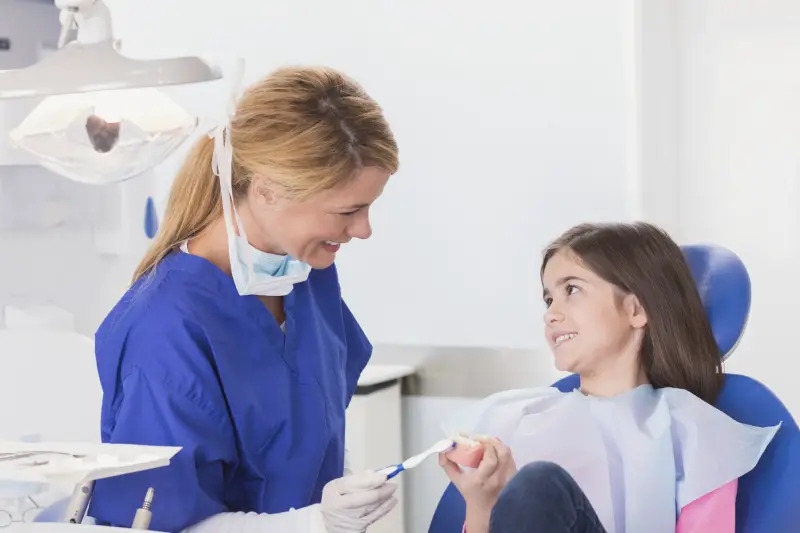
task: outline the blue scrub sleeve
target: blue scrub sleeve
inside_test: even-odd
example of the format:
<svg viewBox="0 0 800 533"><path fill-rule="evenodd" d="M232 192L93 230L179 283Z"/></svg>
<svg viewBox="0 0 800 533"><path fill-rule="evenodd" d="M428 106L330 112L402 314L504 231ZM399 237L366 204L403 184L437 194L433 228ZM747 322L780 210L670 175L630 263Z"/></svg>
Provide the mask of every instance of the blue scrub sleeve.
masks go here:
<svg viewBox="0 0 800 533"><path fill-rule="evenodd" d="M123 382L123 399L119 407L109 443L180 446L184 447L172 460L169 466L138 473L97 481L89 513L102 523L130 527L136 510L140 507L148 487L153 487L155 491L151 529L166 532L179 531L217 513L229 510L222 500L225 482L226 461L230 460L233 439L231 427L184 393L176 391L166 379L150 377L134 366Z"/></svg>
<svg viewBox="0 0 800 533"><path fill-rule="evenodd" d="M342 313L346 338L347 348L347 357L346 370L348 386L348 406L350 400L356 389L358 380L363 370L369 361L373 351L373 347L369 340L352 313L346 303L342 300Z"/></svg>

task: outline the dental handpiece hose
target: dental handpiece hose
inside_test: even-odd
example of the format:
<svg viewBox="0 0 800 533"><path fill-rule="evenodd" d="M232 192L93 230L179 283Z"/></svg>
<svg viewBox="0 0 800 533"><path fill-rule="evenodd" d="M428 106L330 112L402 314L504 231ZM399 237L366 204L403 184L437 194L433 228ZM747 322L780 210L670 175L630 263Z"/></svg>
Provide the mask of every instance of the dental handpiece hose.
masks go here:
<svg viewBox="0 0 800 533"><path fill-rule="evenodd" d="M151 486L147 491L142 507L137 510L132 524L131 529L148 530L149 528L152 517L151 507L154 495L154 490Z"/></svg>

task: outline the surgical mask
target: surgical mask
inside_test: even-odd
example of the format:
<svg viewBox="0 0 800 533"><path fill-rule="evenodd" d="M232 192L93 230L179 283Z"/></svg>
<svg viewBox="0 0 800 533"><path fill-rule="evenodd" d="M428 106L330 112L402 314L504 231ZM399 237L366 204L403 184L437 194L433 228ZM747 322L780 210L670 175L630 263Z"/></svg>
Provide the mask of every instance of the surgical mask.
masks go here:
<svg viewBox="0 0 800 533"><path fill-rule="evenodd" d="M156 166L181 145L197 126L197 119L187 113L166 95L155 89L138 89L126 91L109 91L97 93L60 95L47 98L9 135L13 145L36 156L42 166L78 182L93 184L104 184L124 181Z"/></svg>
<svg viewBox="0 0 800 533"><path fill-rule="evenodd" d="M294 284L302 282L308 278L311 268L308 264L288 256L283 256L264 252L253 247L248 241L244 227L234 204L234 197L232 187L232 148L229 138L229 126L213 131L214 145L214 153L212 167L220 182L223 213L228 240L228 247L232 276L239 295L285 296L293 290ZM239 232L238 236L233 225L234 216Z"/></svg>

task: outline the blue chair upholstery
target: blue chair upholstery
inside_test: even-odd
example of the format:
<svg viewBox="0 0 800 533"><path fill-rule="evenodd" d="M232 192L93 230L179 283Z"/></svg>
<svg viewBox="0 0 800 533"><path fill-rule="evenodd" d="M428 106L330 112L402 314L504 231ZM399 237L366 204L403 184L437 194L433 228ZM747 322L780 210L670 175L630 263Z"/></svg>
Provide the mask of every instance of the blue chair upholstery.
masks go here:
<svg viewBox="0 0 800 533"><path fill-rule="evenodd" d="M735 348L744 332L751 304L751 289L749 276L743 263L734 253L724 248L695 245L681 247L691 271L710 323L713 334L722 354L722 358L727 358Z"/></svg>
<svg viewBox="0 0 800 533"><path fill-rule="evenodd" d="M786 533L800 531L800 433L797 424L780 400L765 386L753 379L740 375L726 374L725 383L715 406L737 421L756 426L770 426L782 422L782 426L754 469L739 480L736 508L736 533ZM735 348L744 331L750 307L750 280L744 265L734 253L721 247L696 245L682 247L696 283L723 358L728 357ZM452 483L442 496L431 523L428 533L460 533L464 522L465 502ZM579 376L571 375L553 384L561 391L572 391L579 386Z"/></svg>

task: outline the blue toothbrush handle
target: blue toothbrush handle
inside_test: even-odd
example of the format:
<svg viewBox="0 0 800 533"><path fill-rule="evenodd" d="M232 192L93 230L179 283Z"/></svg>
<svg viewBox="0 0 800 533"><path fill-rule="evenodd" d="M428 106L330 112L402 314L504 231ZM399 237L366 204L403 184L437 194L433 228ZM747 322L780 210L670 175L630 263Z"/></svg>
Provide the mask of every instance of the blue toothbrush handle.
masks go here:
<svg viewBox="0 0 800 533"><path fill-rule="evenodd" d="M387 480L390 480L405 470L404 466L401 464L402 465L398 465L396 469L391 473L387 476Z"/></svg>
<svg viewBox="0 0 800 533"><path fill-rule="evenodd" d="M400 464L387 467L378 471L379 472L384 473L387 477L387 481L395 477L406 469L404 467L401 463Z"/></svg>

